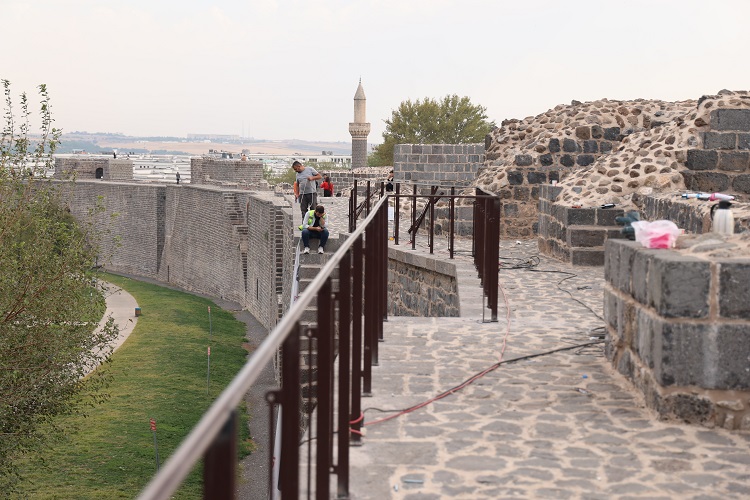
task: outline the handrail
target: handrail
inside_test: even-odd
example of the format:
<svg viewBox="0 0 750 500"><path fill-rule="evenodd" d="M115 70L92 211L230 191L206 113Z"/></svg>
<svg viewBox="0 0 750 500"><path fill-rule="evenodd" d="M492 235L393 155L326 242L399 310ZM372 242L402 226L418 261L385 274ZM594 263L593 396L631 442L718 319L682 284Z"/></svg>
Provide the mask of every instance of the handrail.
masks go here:
<svg viewBox="0 0 750 500"><path fill-rule="evenodd" d="M266 366L273 358L286 339L292 334L297 333L296 326L301 320L305 311L320 291L326 286L330 286L329 278L351 248L364 236L366 231L377 217L388 198L384 197L376 205L362 224L343 242L341 246L330 258L300 297L255 351L252 356L207 411L201 419L138 496L141 500L167 499L176 491L198 461L213 443L240 402Z"/></svg>

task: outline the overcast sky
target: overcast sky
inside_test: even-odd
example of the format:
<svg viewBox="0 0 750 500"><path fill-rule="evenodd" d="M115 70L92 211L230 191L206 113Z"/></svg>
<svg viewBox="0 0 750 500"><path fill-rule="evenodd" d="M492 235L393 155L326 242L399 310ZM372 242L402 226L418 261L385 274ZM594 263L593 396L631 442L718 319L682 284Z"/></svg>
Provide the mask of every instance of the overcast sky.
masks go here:
<svg viewBox="0 0 750 500"><path fill-rule="evenodd" d="M405 99L436 98L455 93L487 108L488 117L496 121L539 114L558 104L604 98L684 100L726 89L750 90L750 3L746 0L656 0L640 1L516 0L60 0L0 0L0 78L10 80L14 93L32 93L39 82L48 84L56 125L65 131L120 132L130 135L185 135L189 133L235 134L264 139L350 141L347 123L353 119L353 99L360 76L367 96L367 117L372 126L369 142L380 143L386 117Z"/></svg>

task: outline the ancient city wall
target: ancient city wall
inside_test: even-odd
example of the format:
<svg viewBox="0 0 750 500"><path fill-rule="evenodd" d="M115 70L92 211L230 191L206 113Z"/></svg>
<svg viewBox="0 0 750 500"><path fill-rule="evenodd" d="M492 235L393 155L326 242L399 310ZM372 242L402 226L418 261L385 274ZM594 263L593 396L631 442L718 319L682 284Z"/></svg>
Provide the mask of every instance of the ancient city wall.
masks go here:
<svg viewBox="0 0 750 500"><path fill-rule="evenodd" d="M652 250L644 248L639 243L621 240L607 241L605 269L605 287L604 314L608 329L607 356L615 368L630 380L644 394L646 403L663 417L678 418L688 422L722 426L728 429L750 429L750 373L747 369L750 349L750 258L720 258L698 254L690 255L671 250Z"/></svg>
<svg viewBox="0 0 750 500"><path fill-rule="evenodd" d="M125 159L118 159L103 157L73 157L61 158L59 157L55 159L55 170L54 177L57 179L68 179L75 178L81 180L88 180L97 179L112 181L127 181L133 179L133 164L131 160ZM100 176L97 178L97 170L100 170Z"/></svg>
<svg viewBox="0 0 750 500"><path fill-rule="evenodd" d="M460 309L455 265L439 260L395 249L389 247L388 290L388 314L396 316L429 317L460 317Z"/></svg>
<svg viewBox="0 0 750 500"><path fill-rule="evenodd" d="M396 182L446 186L466 186L472 183L476 178L477 173L484 161L484 144L399 144L394 147L394 178Z"/></svg>
<svg viewBox="0 0 750 500"><path fill-rule="evenodd" d="M237 302L247 309L270 330L276 323L278 310L288 307L292 273L291 212L281 198L275 198L272 194L223 189L210 186L114 183L95 181L79 181L75 185L63 184L71 189L71 212L82 221L100 195L106 210L95 217L96 226L106 234L100 263L113 272L153 278L192 291Z"/></svg>
<svg viewBox="0 0 750 500"><path fill-rule="evenodd" d="M256 187L260 185L263 174L263 164L259 161L247 160L221 159L202 157L191 158L191 184L216 185L233 185L242 187L251 186Z"/></svg>

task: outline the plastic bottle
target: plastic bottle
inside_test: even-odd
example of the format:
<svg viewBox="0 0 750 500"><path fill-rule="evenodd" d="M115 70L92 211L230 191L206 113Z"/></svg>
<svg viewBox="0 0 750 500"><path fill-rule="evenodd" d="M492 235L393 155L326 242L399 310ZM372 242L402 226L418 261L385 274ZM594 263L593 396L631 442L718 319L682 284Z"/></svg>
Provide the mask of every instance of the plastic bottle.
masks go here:
<svg viewBox="0 0 750 500"><path fill-rule="evenodd" d="M734 233L734 218L730 202L722 199L718 204L711 207L712 226L712 230L714 233L730 235Z"/></svg>

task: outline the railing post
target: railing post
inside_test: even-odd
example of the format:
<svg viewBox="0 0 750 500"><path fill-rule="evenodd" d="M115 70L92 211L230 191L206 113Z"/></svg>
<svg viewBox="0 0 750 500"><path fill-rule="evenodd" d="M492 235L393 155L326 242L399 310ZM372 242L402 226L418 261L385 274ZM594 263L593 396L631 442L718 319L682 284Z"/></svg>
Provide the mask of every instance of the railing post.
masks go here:
<svg viewBox="0 0 750 500"><path fill-rule="evenodd" d="M352 349L352 398L351 421L355 423L351 427L353 431L352 436L352 445L361 445L362 412L361 399L363 391L363 344L363 286L364 282L363 269L363 250L362 239L360 235L352 245L353 264L352 269L352 318L353 322Z"/></svg>
<svg viewBox="0 0 750 500"><path fill-rule="evenodd" d="M400 183L396 183L395 188L395 192L394 219L394 244L397 245L399 244L399 231L400 209Z"/></svg>
<svg viewBox="0 0 750 500"><path fill-rule="evenodd" d="M499 199L494 196L488 200L487 207L487 224L486 239L487 245L485 267L485 289L488 299L488 306L491 311L491 321L494 322L498 321L497 313L498 309L498 278L499 266L498 262L499 258L499 215L500 207Z"/></svg>
<svg viewBox="0 0 750 500"><path fill-rule="evenodd" d="M204 458L205 462L204 469L204 498L221 499L235 499L235 486L237 455L237 413L235 409L230 413L221 430L205 453Z"/></svg>
<svg viewBox="0 0 750 500"><path fill-rule="evenodd" d="M350 415L351 379L352 374L351 365L351 324L352 320L351 311L352 292L351 279L351 251L347 251L342 257L339 267L339 291L338 295L339 313L339 369L338 380L339 384L338 395L338 424L337 477L337 498L349 498L349 475Z"/></svg>
<svg viewBox="0 0 750 500"><path fill-rule="evenodd" d="M412 200L411 227L412 228L411 237L412 250L415 250L416 246L416 229L415 225L416 223L417 189L417 185L413 183Z"/></svg>
<svg viewBox="0 0 750 500"><path fill-rule="evenodd" d="M434 213L435 199L434 195L436 194L438 189L436 185L431 188L431 195L429 199L430 218L429 235L429 252L432 256L434 247Z"/></svg>
<svg viewBox="0 0 750 500"><path fill-rule="evenodd" d="M370 207L371 181L367 179L366 188L365 209L365 216L369 216L370 211Z"/></svg>
<svg viewBox="0 0 750 500"><path fill-rule="evenodd" d="M282 416L282 439L280 463L280 474L279 489L283 488L282 493L283 498L299 498L299 442L300 394L299 390L300 380L300 330L298 322L293 331L285 340L282 346L282 390L281 394Z"/></svg>
<svg viewBox="0 0 750 500"><path fill-rule="evenodd" d="M382 275L380 301L381 307L382 319L380 323L380 330L379 335L380 341L384 339L382 322L388 320L387 300L388 292L387 286L388 282L388 205L381 207L380 220L380 233L378 237L380 244L380 248Z"/></svg>
<svg viewBox="0 0 750 500"><path fill-rule="evenodd" d="M354 179L353 184L352 194L350 200L350 217L349 232L352 233L356 230L357 208L357 194L358 188L356 179Z"/></svg>
<svg viewBox="0 0 750 500"><path fill-rule="evenodd" d="M318 349L317 412L316 441L315 487L316 497L320 500L328 500L330 496L330 471L332 464L332 440L333 424L332 420L333 408L333 368L334 352L333 331L334 317L331 281L330 276L321 287L317 296L317 333Z"/></svg>
<svg viewBox="0 0 750 500"><path fill-rule="evenodd" d="M450 220L449 253L449 258L452 259L454 258L454 250L455 214L455 187L451 187L451 195L449 204Z"/></svg>

